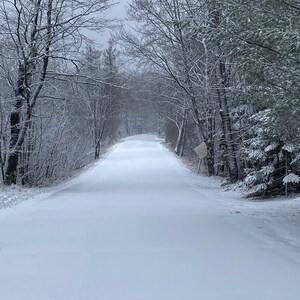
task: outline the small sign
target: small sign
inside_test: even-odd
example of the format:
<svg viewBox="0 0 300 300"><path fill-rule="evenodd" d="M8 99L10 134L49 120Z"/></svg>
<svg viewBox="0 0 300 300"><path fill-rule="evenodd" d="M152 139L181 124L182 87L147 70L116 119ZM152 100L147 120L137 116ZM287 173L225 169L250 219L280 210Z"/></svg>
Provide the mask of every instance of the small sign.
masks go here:
<svg viewBox="0 0 300 300"><path fill-rule="evenodd" d="M200 144L200 145L195 148L194 149L194 150L200 159L202 159L208 155L208 153L207 144L204 142Z"/></svg>

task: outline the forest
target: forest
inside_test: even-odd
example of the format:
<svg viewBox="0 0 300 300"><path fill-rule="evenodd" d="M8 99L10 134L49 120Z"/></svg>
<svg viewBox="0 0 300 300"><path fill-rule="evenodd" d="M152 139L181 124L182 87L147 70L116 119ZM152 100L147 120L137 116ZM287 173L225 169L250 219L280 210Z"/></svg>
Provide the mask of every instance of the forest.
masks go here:
<svg viewBox="0 0 300 300"><path fill-rule="evenodd" d="M104 149L122 137L143 133L158 133L173 151L207 176L219 176L247 190L248 197L284 195L300 191L300 51L300 4L298 0L132 0L127 7L127 21L131 27L115 25L116 21L109 20L109 11L115 2L108 0L9 0L0 2L0 178L3 185L44 186L56 183L99 157ZM102 30L114 27L115 32L105 48L101 48L87 35L87 31L98 32L100 38ZM208 148L208 156L200 163L193 149L204 141Z"/></svg>

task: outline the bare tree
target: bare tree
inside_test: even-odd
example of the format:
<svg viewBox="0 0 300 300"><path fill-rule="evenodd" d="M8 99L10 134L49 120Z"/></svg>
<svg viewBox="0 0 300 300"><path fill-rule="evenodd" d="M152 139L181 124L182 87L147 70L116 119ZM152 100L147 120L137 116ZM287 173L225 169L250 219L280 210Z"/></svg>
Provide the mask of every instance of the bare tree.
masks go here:
<svg viewBox="0 0 300 300"><path fill-rule="evenodd" d="M67 60L76 67L76 53L84 38L83 29L101 30L105 22L103 14L110 6L109 0L87 0L83 1L67 0L21 0L7 1L2 0L0 4L0 29L10 41L11 48L5 54L7 59L18 64L18 72L16 77L12 78L15 96L10 117L10 140L4 180L6 184L16 183L19 157L22 146L32 119L32 115L45 81L53 75L51 64L53 60Z"/></svg>
<svg viewBox="0 0 300 300"><path fill-rule="evenodd" d="M117 65L117 52L114 47L114 43L111 39L106 50L100 51L90 44L87 48L84 59L83 64L84 65L79 74L84 80L79 81L78 87L82 96L82 109L87 112L87 117L90 121L90 128L92 129L94 142L95 154L95 159L98 159L100 155L101 145L104 138L108 137L112 140L118 129L118 117L120 113L118 105L121 87L119 77L119 73Z"/></svg>

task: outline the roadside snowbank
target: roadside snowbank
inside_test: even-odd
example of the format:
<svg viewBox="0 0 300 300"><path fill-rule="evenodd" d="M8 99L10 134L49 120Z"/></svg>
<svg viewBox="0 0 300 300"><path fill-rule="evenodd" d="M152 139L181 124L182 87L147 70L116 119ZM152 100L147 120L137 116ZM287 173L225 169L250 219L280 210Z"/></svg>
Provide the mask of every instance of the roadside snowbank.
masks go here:
<svg viewBox="0 0 300 300"><path fill-rule="evenodd" d="M254 200L239 198L238 200L227 196L225 192L226 198L224 199L234 210L239 211L243 214L256 219L257 223L261 228L265 230L268 235L274 237L280 242L288 245L294 247L296 251L300 253L300 197L296 198L286 198L282 197L265 200Z"/></svg>
<svg viewBox="0 0 300 300"><path fill-rule="evenodd" d="M220 201L228 206L228 214L242 214L252 219L253 223L257 228L262 230L264 234L270 238L288 246L294 248L294 250L300 254L300 197L281 197L265 199L251 199L245 198L241 191L225 190L221 188L221 179L196 175L194 175L197 188L202 191L205 190L207 194L210 194L212 201Z"/></svg>
<svg viewBox="0 0 300 300"><path fill-rule="evenodd" d="M6 186L0 184L0 210L11 208L24 202L30 200L38 201L39 200L45 198L51 194L69 186L75 183L79 179L80 175L95 167L99 163L110 153L114 150L118 143L116 143L109 146L107 144L104 148L103 146L99 161L93 161L89 164L73 172L69 177L64 179L59 183L54 184L50 186L45 187L33 188L23 187L18 185Z"/></svg>
<svg viewBox="0 0 300 300"><path fill-rule="evenodd" d="M8 187L4 186L0 186L0 209L10 208L23 202L34 198L46 192L46 189L42 188L26 188L18 186L10 186Z"/></svg>

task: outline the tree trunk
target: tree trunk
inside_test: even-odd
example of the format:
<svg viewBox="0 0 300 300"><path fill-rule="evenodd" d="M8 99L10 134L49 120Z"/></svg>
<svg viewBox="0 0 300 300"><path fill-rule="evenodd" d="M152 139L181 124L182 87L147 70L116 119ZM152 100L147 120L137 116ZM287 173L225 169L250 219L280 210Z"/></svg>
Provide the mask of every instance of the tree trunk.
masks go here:
<svg viewBox="0 0 300 300"><path fill-rule="evenodd" d="M22 107L25 102L25 99L29 97L28 93L29 89L26 88L26 82L27 84L31 81L27 77L25 63L19 65L19 70L18 87L16 93L16 100L14 106L14 111L10 115L10 144L8 157L7 170L6 168L4 183L7 185L16 184L17 176L17 172L19 160L19 152L21 149L22 144L24 140L24 133L26 132L26 128L22 128L23 132L21 137L21 111ZM30 110L27 106L27 118L30 114ZM23 126L25 127L29 125L26 121Z"/></svg>
<svg viewBox="0 0 300 300"><path fill-rule="evenodd" d="M226 87L228 84L228 78L227 78L225 62L220 60L218 65L216 69L217 82L218 86L217 90L218 92L218 98L220 111L220 115L225 139L226 143L227 159L227 166L230 178L232 182L236 182L239 176L238 172L238 168L236 158L236 152L233 138L231 121L230 119Z"/></svg>
<svg viewBox="0 0 300 300"><path fill-rule="evenodd" d="M184 115L182 121L180 125L179 131L178 135L174 152L179 156L181 157L183 154L185 139L186 134L187 118L187 114L185 110Z"/></svg>
<svg viewBox="0 0 300 300"><path fill-rule="evenodd" d="M208 117L206 121L207 125L207 129L206 136L207 137L206 142L208 150L208 155L206 159L208 174L210 176L216 175L215 174L215 170L214 166L215 160L215 145L214 141L215 129L215 117L214 112L210 112Z"/></svg>
<svg viewBox="0 0 300 300"><path fill-rule="evenodd" d="M95 160L99 159L100 157L100 153L101 147L100 140L97 140L96 144L95 145Z"/></svg>
<svg viewBox="0 0 300 300"><path fill-rule="evenodd" d="M20 111L22 107L24 96L23 98L24 89L23 85L24 79L24 70L21 66L19 69L20 74L18 84L17 98L14 107L15 110L10 114L10 141L9 154L6 172L5 173L4 183L7 185L16 184L17 172L19 157L20 146L18 144L20 133L20 127L21 115Z"/></svg>
<svg viewBox="0 0 300 300"><path fill-rule="evenodd" d="M19 157L19 153L17 152L15 152L9 155L7 170L6 170L4 183L7 185L16 184L17 174L18 163Z"/></svg>

